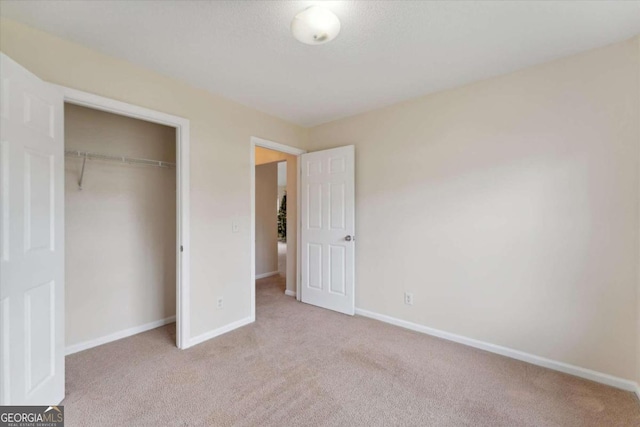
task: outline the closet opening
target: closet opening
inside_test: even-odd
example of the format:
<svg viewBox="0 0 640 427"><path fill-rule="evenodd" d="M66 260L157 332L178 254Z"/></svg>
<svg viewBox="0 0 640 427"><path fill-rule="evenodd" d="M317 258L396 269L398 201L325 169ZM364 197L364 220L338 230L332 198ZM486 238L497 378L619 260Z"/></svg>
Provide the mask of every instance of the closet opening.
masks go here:
<svg viewBox="0 0 640 427"><path fill-rule="evenodd" d="M65 143L65 327L66 355L152 329L161 328L156 332L166 335L167 343L181 347L176 332L176 315L179 311L179 272L180 266L178 177L179 173L177 128L165 125L70 103L64 103Z"/></svg>

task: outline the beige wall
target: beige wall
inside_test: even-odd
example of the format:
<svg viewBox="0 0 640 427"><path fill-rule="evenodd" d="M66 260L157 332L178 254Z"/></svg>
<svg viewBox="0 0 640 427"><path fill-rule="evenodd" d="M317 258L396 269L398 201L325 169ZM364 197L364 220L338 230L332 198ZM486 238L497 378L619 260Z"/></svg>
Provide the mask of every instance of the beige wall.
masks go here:
<svg viewBox="0 0 640 427"><path fill-rule="evenodd" d="M356 144L357 307L632 380L638 378L638 339L639 137L638 38L493 79L420 98L310 129L311 150ZM404 291L414 292L414 306L403 305Z"/></svg>
<svg viewBox="0 0 640 427"><path fill-rule="evenodd" d="M256 166L255 183L255 213L256 217L255 222L255 241L256 275L278 272L277 223L277 163L270 163Z"/></svg>
<svg viewBox="0 0 640 427"><path fill-rule="evenodd" d="M82 190L78 189L78 180L82 165L82 159L67 157L65 161L65 235L66 242L65 277L66 346L73 345L175 315L176 285L176 169L128 165L120 163L87 160ZM67 104L65 108L65 148L86 151L175 162L175 129L168 127L86 108Z"/></svg>
<svg viewBox="0 0 640 427"><path fill-rule="evenodd" d="M289 159L292 155L278 151L269 149L262 147L257 146L255 149L255 164L260 165L275 162L285 161Z"/></svg>
<svg viewBox="0 0 640 427"><path fill-rule="evenodd" d="M0 50L42 78L47 81L190 119L191 126L190 188L191 192L191 336L196 336L250 316L250 204L250 137L255 136L302 148L306 145L308 130L148 70L9 20L3 19L0 23ZM215 299L220 296L224 297L224 309L216 309ZM232 233L232 220L240 223L240 233Z"/></svg>

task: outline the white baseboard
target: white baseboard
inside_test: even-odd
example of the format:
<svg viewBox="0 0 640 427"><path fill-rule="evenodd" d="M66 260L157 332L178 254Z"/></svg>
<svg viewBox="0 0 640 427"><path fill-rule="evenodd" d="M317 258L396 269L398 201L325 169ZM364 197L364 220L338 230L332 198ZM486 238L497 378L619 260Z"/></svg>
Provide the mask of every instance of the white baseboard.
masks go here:
<svg viewBox="0 0 640 427"><path fill-rule="evenodd" d="M635 391L636 395L640 402L640 384L638 384L636 385L636 389Z"/></svg>
<svg viewBox="0 0 640 427"><path fill-rule="evenodd" d="M285 290L285 295L296 298L296 292L289 290Z"/></svg>
<svg viewBox="0 0 640 427"><path fill-rule="evenodd" d="M635 382L603 373L557 361L501 346L458 335L421 325L378 313L356 308L355 313L359 315L418 332L426 334L473 347L543 367L580 377L628 391L636 392L640 398L640 386Z"/></svg>
<svg viewBox="0 0 640 427"><path fill-rule="evenodd" d="M255 279L260 279L273 276L279 274L279 271L273 271L271 272L259 274L256 274Z"/></svg>
<svg viewBox="0 0 640 427"><path fill-rule="evenodd" d="M176 318L175 315L167 318L155 321L142 325L130 328L114 333L95 339L68 346L65 349L65 355L69 355L75 353L101 345L124 338L131 336L175 322Z"/></svg>
<svg viewBox="0 0 640 427"><path fill-rule="evenodd" d="M192 338L189 341L189 347L196 345L213 338L236 329L251 323L255 321L251 317L247 317L216 329L202 334Z"/></svg>

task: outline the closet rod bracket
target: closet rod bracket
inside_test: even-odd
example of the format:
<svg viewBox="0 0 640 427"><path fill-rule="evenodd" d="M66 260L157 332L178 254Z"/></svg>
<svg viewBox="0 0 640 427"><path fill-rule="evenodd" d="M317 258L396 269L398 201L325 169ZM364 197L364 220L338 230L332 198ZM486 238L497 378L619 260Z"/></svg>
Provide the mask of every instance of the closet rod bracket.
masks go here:
<svg viewBox="0 0 640 427"><path fill-rule="evenodd" d="M80 175L78 183L78 187L80 191L81 190L83 189L82 186L85 169L86 159L87 161L87 155L85 154L83 158L83 161Z"/></svg>

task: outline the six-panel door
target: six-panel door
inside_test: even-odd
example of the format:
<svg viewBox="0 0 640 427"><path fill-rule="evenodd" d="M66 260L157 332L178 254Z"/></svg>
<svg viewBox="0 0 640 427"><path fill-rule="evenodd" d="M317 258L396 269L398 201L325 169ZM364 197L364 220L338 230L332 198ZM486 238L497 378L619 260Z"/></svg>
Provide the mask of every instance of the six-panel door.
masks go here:
<svg viewBox="0 0 640 427"><path fill-rule="evenodd" d="M334 149L305 154L300 157L301 167L301 301L351 315L354 314L355 225L354 174L354 146L347 146Z"/></svg>
<svg viewBox="0 0 640 427"><path fill-rule="evenodd" d="M4 405L56 405L64 398L64 277L63 150L63 97L56 89L42 81L5 55L0 53L0 110L1 124L0 147L0 326L0 403Z"/></svg>

